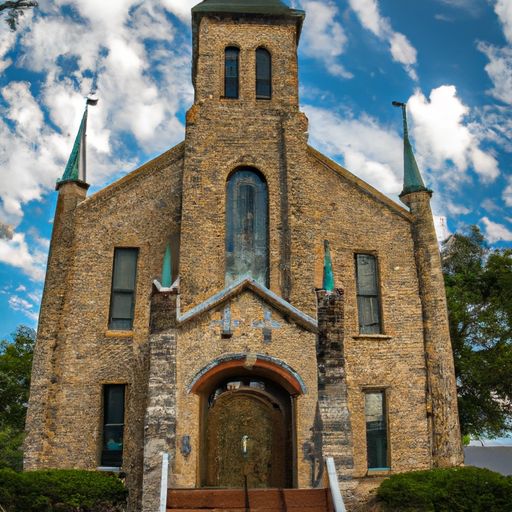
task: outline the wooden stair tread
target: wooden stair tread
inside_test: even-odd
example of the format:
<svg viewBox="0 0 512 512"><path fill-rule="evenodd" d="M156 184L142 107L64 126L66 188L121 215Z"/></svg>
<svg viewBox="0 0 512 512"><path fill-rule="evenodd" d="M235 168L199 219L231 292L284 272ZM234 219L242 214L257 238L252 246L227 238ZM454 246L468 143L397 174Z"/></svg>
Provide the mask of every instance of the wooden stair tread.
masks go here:
<svg viewBox="0 0 512 512"><path fill-rule="evenodd" d="M248 493L251 512L281 512L285 510L289 512L328 512L328 489L250 489ZM170 489L168 495L167 507L168 511L193 512L207 510L211 512L245 512L245 493L243 489Z"/></svg>

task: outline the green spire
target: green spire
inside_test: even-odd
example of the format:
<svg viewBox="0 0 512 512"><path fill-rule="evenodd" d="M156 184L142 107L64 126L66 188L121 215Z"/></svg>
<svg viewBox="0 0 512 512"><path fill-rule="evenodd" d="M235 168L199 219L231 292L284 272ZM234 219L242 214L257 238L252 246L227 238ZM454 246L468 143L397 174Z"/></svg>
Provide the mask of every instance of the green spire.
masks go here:
<svg viewBox="0 0 512 512"><path fill-rule="evenodd" d="M87 125L88 107L86 105L78 133L75 140L74 145L62 178L57 182L57 186L63 183L73 181L86 183L86 164L85 160L86 152L86 133Z"/></svg>
<svg viewBox="0 0 512 512"><path fill-rule="evenodd" d="M429 191L425 186L415 158L413 149L409 139L406 105L405 103L393 102L393 105L402 108L403 119L404 157L404 185L403 190L400 195L400 197L409 193L423 191Z"/></svg>
<svg viewBox="0 0 512 512"><path fill-rule="evenodd" d="M163 288L171 288L172 284L172 273L171 252L171 248L169 243L167 243L163 261L161 280L161 284Z"/></svg>
<svg viewBox="0 0 512 512"><path fill-rule="evenodd" d="M333 271L332 260L330 252L330 246L329 241L325 240L324 243L324 261L323 284L322 289L329 292L333 292L335 287Z"/></svg>

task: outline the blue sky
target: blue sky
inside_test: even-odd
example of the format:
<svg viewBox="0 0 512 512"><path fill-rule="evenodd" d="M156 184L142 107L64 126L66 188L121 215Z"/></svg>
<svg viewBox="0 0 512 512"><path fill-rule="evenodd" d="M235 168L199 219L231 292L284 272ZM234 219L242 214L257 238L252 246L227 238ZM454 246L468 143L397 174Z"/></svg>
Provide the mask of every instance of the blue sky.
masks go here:
<svg viewBox="0 0 512 512"><path fill-rule="evenodd" d="M495 247L512 246L512 0L298 0L291 3L308 11L300 48L301 106L310 119L310 143L395 200L401 189L402 157L400 112L390 106L393 100L408 101L412 139L427 185L435 191L433 206L440 238L476 222ZM40 0L40 8L24 17L17 33L10 32L2 19L0 26L0 337L8 336L20 323L36 326L56 197L53 184L63 171L79 125L86 97L96 75L100 103L90 111L88 137L88 175L92 193L181 141L184 136L184 115L193 98L190 80L190 10L195 0Z"/></svg>

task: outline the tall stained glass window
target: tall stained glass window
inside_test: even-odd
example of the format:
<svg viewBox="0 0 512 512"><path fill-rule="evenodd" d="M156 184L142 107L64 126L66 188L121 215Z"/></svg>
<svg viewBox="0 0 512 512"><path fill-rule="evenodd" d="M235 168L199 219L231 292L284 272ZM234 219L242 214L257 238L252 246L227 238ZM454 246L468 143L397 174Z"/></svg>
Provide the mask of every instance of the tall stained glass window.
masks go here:
<svg viewBox="0 0 512 512"><path fill-rule="evenodd" d="M367 254L356 254L357 295L360 333L365 334L377 334L381 333L380 303L379 297L377 263L375 256Z"/></svg>
<svg viewBox="0 0 512 512"><path fill-rule="evenodd" d="M125 401L125 384L116 384L114 385L104 385L103 390L104 413L103 416L103 439L102 446L101 465L108 467L121 467L122 463L123 449L124 425Z"/></svg>
<svg viewBox="0 0 512 512"><path fill-rule="evenodd" d="M109 329L116 330L131 330L133 325L135 298L136 272L138 253L138 249L134 248L116 248L114 256L111 303L110 310Z"/></svg>
<svg viewBox="0 0 512 512"><path fill-rule="evenodd" d="M226 283L229 284L244 276L252 277L262 285L268 286L269 265L268 246L268 193L266 181L261 174L251 169L241 169L236 171L229 177L227 185L226 214Z"/></svg>
<svg viewBox="0 0 512 512"><path fill-rule="evenodd" d="M239 97L239 49L235 47L227 47L225 50L225 68L224 91L224 97L235 99Z"/></svg>
<svg viewBox="0 0 512 512"><path fill-rule="evenodd" d="M262 99L270 99L272 94L271 79L271 55L265 48L258 48L256 51L256 97Z"/></svg>
<svg viewBox="0 0 512 512"><path fill-rule="evenodd" d="M367 464L369 469L385 469L389 467L387 433L386 410L385 394L384 391L372 391L365 394L366 440L367 438Z"/></svg>

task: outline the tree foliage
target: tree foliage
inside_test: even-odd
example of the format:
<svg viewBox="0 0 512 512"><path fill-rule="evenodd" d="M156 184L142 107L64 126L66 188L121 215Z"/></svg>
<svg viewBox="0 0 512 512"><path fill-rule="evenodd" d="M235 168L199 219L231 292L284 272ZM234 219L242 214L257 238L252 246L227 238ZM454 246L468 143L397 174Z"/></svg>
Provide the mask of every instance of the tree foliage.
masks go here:
<svg viewBox="0 0 512 512"><path fill-rule="evenodd" d="M28 327L20 326L14 334L12 341L0 340L0 467L10 467L17 470L21 469L22 454L21 450L29 392L33 350L35 339L35 332Z"/></svg>
<svg viewBox="0 0 512 512"><path fill-rule="evenodd" d="M466 233L453 235L443 244L442 253L449 312L451 337L453 346L458 388L460 421L463 434L484 435L492 437L500 435L512 426L512 249L490 249L478 228L474 225Z"/></svg>
<svg viewBox="0 0 512 512"><path fill-rule="evenodd" d="M0 1L0 15L5 11L7 14L6 21L10 29L14 31L17 27L19 20L20 16L24 16L24 11L38 6L38 2L33 0L14 0L10 1Z"/></svg>

